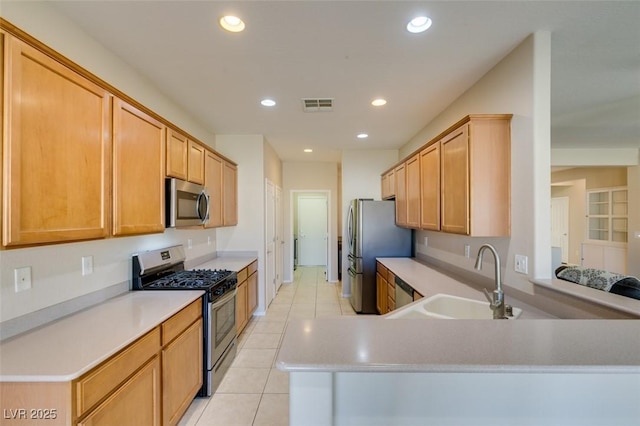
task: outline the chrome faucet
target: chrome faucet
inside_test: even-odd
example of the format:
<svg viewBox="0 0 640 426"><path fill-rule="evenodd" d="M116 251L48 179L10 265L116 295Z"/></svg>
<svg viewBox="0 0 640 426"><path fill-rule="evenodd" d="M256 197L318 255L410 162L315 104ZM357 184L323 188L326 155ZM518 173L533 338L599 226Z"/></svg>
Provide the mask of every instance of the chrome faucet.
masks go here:
<svg viewBox="0 0 640 426"><path fill-rule="evenodd" d="M495 290L490 294L487 289L483 289L485 296L489 302L493 313L493 319L506 319L505 312L504 293L502 289L501 272L500 258L495 248L489 244L483 244L480 248L478 252L475 264L475 270L481 270L482 264L483 252L487 249L491 251L494 257L495 267Z"/></svg>

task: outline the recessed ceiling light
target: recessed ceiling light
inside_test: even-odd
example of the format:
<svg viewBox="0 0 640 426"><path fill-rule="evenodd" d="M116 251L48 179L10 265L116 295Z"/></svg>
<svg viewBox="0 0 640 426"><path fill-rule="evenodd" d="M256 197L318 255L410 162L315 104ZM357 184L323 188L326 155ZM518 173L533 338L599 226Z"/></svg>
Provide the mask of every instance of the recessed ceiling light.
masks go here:
<svg viewBox="0 0 640 426"><path fill-rule="evenodd" d="M364 139L368 137L368 134L364 133L361 133L357 135L357 138L362 139Z"/></svg>
<svg viewBox="0 0 640 426"><path fill-rule="evenodd" d="M374 106L382 106L386 104L388 102L384 99L380 98L372 101L371 104Z"/></svg>
<svg viewBox="0 0 640 426"><path fill-rule="evenodd" d="M261 102L262 105L267 107L271 107L276 105L276 103L274 100L270 99L263 99Z"/></svg>
<svg viewBox="0 0 640 426"><path fill-rule="evenodd" d="M245 28L245 24L239 17L228 15L221 18L219 22L222 28L228 31L233 32L242 32Z"/></svg>
<svg viewBox="0 0 640 426"><path fill-rule="evenodd" d="M313 150L308 148L306 149L304 149L305 154L306 153L310 153L314 151Z"/></svg>
<svg viewBox="0 0 640 426"><path fill-rule="evenodd" d="M426 16L414 17L409 23L408 23L406 27L409 32L414 33L420 33L426 31L432 24L432 20Z"/></svg>

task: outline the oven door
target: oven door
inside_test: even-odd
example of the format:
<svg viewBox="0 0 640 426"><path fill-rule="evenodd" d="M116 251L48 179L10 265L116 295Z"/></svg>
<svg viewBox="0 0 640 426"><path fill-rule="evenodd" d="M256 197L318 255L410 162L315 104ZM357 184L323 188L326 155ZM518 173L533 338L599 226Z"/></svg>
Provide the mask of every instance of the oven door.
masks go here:
<svg viewBox="0 0 640 426"><path fill-rule="evenodd" d="M236 338L236 295L237 291L235 288L232 292L227 294L213 303L209 303L209 318L210 324L207 336L208 337L207 344L209 349L207 356L207 369L211 370L215 364L222 355L231 342Z"/></svg>

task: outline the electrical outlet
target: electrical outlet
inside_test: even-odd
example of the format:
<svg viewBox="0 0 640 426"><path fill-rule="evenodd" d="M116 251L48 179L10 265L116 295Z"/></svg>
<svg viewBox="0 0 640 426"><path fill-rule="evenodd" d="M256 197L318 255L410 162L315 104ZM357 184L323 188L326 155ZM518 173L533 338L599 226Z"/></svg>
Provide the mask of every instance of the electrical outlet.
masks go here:
<svg viewBox="0 0 640 426"><path fill-rule="evenodd" d="M528 257L523 255L517 255L516 253L515 258L515 263L514 268L516 272L524 274L528 274Z"/></svg>
<svg viewBox="0 0 640 426"><path fill-rule="evenodd" d="M424 239L424 246L427 247L428 245L428 237L425 236Z"/></svg>
<svg viewBox="0 0 640 426"><path fill-rule="evenodd" d="M82 275L84 276L89 275L93 273L93 257L91 256L86 256L82 257Z"/></svg>
<svg viewBox="0 0 640 426"><path fill-rule="evenodd" d="M470 258L470 245L466 244L464 246L464 254L465 258Z"/></svg>
<svg viewBox="0 0 640 426"><path fill-rule="evenodd" d="M209 235L207 238L207 245L210 246L211 244L211 238Z"/></svg>
<svg viewBox="0 0 640 426"><path fill-rule="evenodd" d="M15 293L20 292L31 288L31 266L19 268L14 269L14 277Z"/></svg>
<svg viewBox="0 0 640 426"><path fill-rule="evenodd" d="M190 249L192 248L192 239L187 239L187 248Z"/></svg>

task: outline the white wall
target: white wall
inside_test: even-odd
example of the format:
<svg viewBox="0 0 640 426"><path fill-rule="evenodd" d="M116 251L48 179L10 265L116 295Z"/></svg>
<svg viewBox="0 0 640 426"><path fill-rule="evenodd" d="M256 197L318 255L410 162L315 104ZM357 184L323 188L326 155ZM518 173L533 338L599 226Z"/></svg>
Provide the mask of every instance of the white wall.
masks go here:
<svg viewBox="0 0 640 426"><path fill-rule="evenodd" d="M351 200L357 198L371 198L381 200L381 174L395 164L398 160L398 150L347 150L342 152L342 198L341 221L343 229L347 229L346 221ZM342 293L344 297L350 296L351 292L350 278L347 269L348 244L345 238L342 253Z"/></svg>
<svg viewBox="0 0 640 426"><path fill-rule="evenodd" d="M101 240L96 241L0 251L0 323L23 315L35 313L45 308L91 294L110 292L116 286L119 291L127 286L131 276L131 257L133 253L178 244L186 244L188 239L192 239L194 247L186 252L188 261L216 251L216 230L169 230L162 234ZM90 38L74 24L58 14L54 8L44 2L3 2L0 11L2 17L156 112L210 146L215 146L215 137L211 130L197 122L163 94L158 88L101 45ZM18 293L14 292L13 269L25 266L32 266L32 289ZM94 273L86 277L81 276L81 256L93 255ZM64 310L49 309L46 315L56 312L64 314ZM211 237L212 244L207 246L207 237Z"/></svg>
<svg viewBox="0 0 640 426"><path fill-rule="evenodd" d="M512 113L511 134L511 209L512 225L510 238L474 238L427 231L416 232L416 250L423 255L473 272L474 258L480 245L486 242L496 245L505 269L504 280L505 284L532 294L533 288L526 275L514 273L514 257L516 253L529 256L529 275L548 279L551 270L550 237L549 187L550 171L548 154L550 149L548 120L550 108L549 99L550 83L549 78L550 38L548 33L542 32L528 37L482 78L406 144L401 148L400 157L406 156L466 115L474 113ZM471 258L464 258L464 244L471 245ZM483 268L482 275L493 277L493 268ZM424 246L424 237L428 237L428 246Z"/></svg>
<svg viewBox="0 0 640 426"><path fill-rule="evenodd" d="M293 214L292 199L295 192L329 191L329 269L327 273L327 280L331 282L337 281L337 223L338 217L337 210L338 202L337 198L338 190L338 164L331 162L283 162L283 201L284 223L284 271L283 282L293 282Z"/></svg>
<svg viewBox="0 0 640 426"><path fill-rule="evenodd" d="M263 314L266 310L264 254L265 250L265 161L264 157L265 141L263 135L217 135L216 142L216 150L226 156L233 159L238 165L238 226L220 228L217 232L217 248L219 252L225 252L229 254L233 252L256 252L258 259L258 286L259 290L257 314Z"/></svg>
<svg viewBox="0 0 640 426"><path fill-rule="evenodd" d="M630 212L636 212L636 214L629 216L628 221L629 236L628 241L628 249L627 274L640 278L640 214L637 213L640 212L640 166L628 167L627 181L628 193L628 208ZM640 149L639 156L640 158Z"/></svg>

